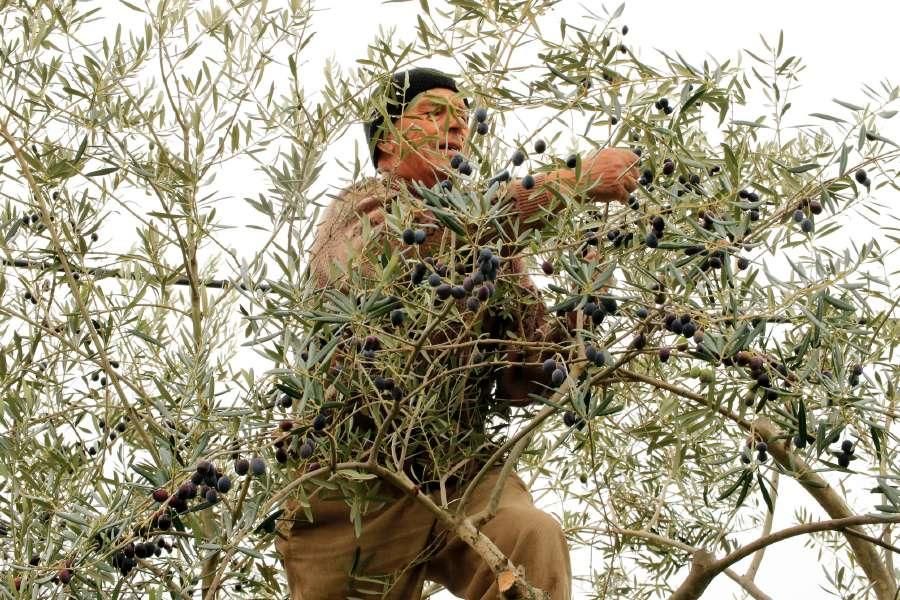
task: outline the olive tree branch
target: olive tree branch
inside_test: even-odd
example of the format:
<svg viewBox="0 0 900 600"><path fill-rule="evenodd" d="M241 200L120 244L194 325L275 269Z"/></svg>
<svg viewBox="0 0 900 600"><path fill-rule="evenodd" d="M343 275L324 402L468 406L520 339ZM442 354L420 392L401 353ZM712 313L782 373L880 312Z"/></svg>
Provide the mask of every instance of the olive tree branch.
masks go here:
<svg viewBox="0 0 900 600"><path fill-rule="evenodd" d="M63 249L57 229L50 218L50 212L43 197L43 193L19 147L7 128L7 121L0 123L0 137L9 145L38 205L44 224L48 231L54 251L62 266L70 289L77 290L79 285L73 276L73 272ZM125 394L118 376L111 367L109 357L95 327L88 325L88 332L101 359L101 366L106 373L120 398L125 399ZM123 405L132 417L136 430L147 450L153 457L157 464L162 464L156 445L152 443L147 432L140 424L143 420L156 424L148 415L143 419L131 402L123 401ZM73 300L86 323L90 323L90 314L81 294L73 293ZM149 403L146 393L135 385L129 384L145 402Z"/></svg>
<svg viewBox="0 0 900 600"><path fill-rule="evenodd" d="M857 515L850 517L797 525L760 538L732 552L721 559L715 560L708 551L700 550L694 553L694 560L689 575L677 590L670 596L669 600L693 600L700 597L714 577L733 564L770 545L800 535L831 530L842 530L855 525L893 523L900 522L900 516L872 515ZM880 593L876 586L876 595Z"/></svg>
<svg viewBox="0 0 900 600"><path fill-rule="evenodd" d="M470 482L462 497L458 507L458 511L463 511L468 502L473 491L480 481L492 467L499 460L524 437L529 436L535 430L548 418L558 410L555 405L559 403L562 399L574 386L572 382L577 380L586 367L586 363L576 363L572 369L570 375L548 401L549 405L544 408L493 453ZM632 350L623 354L615 363L604 369L594 376L594 380L601 379L609 375L634 358L639 352Z"/></svg>
<svg viewBox="0 0 900 600"><path fill-rule="evenodd" d="M727 408L717 406L711 408L735 422L743 429L767 442L769 451L778 464L788 471L833 519L853 518L853 513L842 497L798 455L790 449L784 438L788 437L767 417L761 416L751 423ZM871 544L864 539L844 533L857 560L874 588L878 600L895 600L897 586L893 576L887 569L884 562ZM621 370L623 376L655 386L696 402L709 406L705 397L679 386L631 371ZM695 564L700 571L706 572L707 557L698 553L695 557Z"/></svg>
<svg viewBox="0 0 900 600"><path fill-rule="evenodd" d="M657 534L652 533L643 529L639 530L628 529L624 529L616 527L611 527L606 530L612 534L642 539L653 544L661 546L669 546L677 548L693 554L701 549L685 543ZM745 575L741 575L730 568L724 568L723 573L737 583L752 597L756 600L773 600L770 596L762 591L751 578Z"/></svg>

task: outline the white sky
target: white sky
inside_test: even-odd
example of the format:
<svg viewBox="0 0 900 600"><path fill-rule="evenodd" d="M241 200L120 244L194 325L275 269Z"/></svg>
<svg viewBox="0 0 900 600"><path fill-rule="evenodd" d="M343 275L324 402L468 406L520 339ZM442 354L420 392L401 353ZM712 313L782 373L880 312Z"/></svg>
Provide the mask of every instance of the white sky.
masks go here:
<svg viewBox="0 0 900 600"><path fill-rule="evenodd" d="M861 0L852 3L757 0L753 2L692 1L670 2L635 0L628 3L621 21L631 29L625 40L639 59L660 65L655 47L670 53L678 50L687 60L697 65L710 55L723 61L744 48L761 53L760 33L773 42L781 28L785 31L785 56L798 55L807 67L800 75L802 87L790 93L793 107L786 118L789 123L821 123L805 116L812 112L847 115L831 101L832 97L864 105L869 102L860 90L863 84L878 88L885 77L894 85L900 83L900 37L896 31L900 18L900 2ZM304 87L313 92L321 83L320 74L329 56L348 70L354 68L355 59L366 56L366 47L374 38L380 25L393 26L413 37L419 2L383 5L379 0L333 0L318 2L322 10L314 19L313 28L319 32L302 56ZM829 564L818 560L815 551L802 548L802 538L770 547L756 580L761 588L774 597L823 598L827 597L817 586ZM254 218L241 212L247 207L240 198L265 190L269 183L257 174L255 178L230 170L219 174L213 186L228 210L223 220L237 226ZM775 529L793 524L793 508L806 500L791 481L786 483L777 507ZM353 127L349 135L329 149L329 155L351 163L355 143L362 151L361 160L367 162L361 125ZM600 2L562 1L551 24L563 15L572 24L585 14L584 5L601 14ZM141 16L103 0L103 19L118 19L126 26L141 25ZM237 228L231 240L240 255L250 256L259 234ZM731 598L738 587L722 575L708 590L705 598ZM343 173L335 164L328 164L314 190L339 186ZM109 250L123 250L134 242L131 227L127 236L118 237L107 226L104 240ZM99 36L112 34L109 24L105 21L83 30ZM900 142L899 116L881 133ZM871 505L872 495L862 495L854 505L862 513ZM586 568L585 554L575 556L575 571L583 573ZM247 356L260 374L269 367L262 360ZM515 130L524 130L530 123L517 124ZM594 566L602 565L602 557L596 556ZM761 106L754 116L769 112ZM618 3L605 4L611 12ZM86 41L94 35L82 35Z"/></svg>

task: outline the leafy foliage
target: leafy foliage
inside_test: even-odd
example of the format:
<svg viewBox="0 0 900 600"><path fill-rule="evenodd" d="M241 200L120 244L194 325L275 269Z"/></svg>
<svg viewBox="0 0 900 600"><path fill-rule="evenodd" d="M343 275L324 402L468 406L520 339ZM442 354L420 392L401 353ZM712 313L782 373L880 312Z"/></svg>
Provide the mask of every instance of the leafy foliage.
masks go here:
<svg viewBox="0 0 900 600"><path fill-rule="evenodd" d="M52 597L62 584L80 597L191 596L191 590L225 588L267 597L285 593L281 569L271 547L287 499L300 503L318 486L357 492L373 484L368 460L416 484L451 473L463 457L518 461L518 472L543 481L566 508L562 520L573 545L602 551L605 567L599 575L579 573L598 597L649 598L671 590L697 547L728 554L776 503L778 482L792 477L815 489L808 466L825 475L851 474L876 494L853 509L889 516L900 512L897 478L898 227L887 202L896 187L897 144L879 133L900 93L885 84L866 107L835 99L840 112L811 114L829 126L783 126L801 60L785 54L782 37L759 52L745 51L753 63L692 66L676 52L656 67L636 60L617 31L622 8L595 20L590 31L560 20L558 41L537 26L558 1L419 1L415 41L379 36L351 74L327 64L320 99L310 100L298 67L315 25L311 3L298 1L264 12L252 3L159 11L124 43L120 26L96 48L75 34L93 12L0 3L0 73L4 242L0 414L0 516L5 588L34 588L34 597ZM327 147L382 104L364 99L389 72L434 57L457 61L463 88L488 114L491 134L471 136L467 159L474 172L394 202L382 232L366 229L368 266L348 271L349 289L316 290L305 266L322 198L314 190ZM586 203L584 190L557 194L555 208L531 224L510 219L506 179L580 166L587 146L629 146L641 153L642 185L626 205ZM512 408L491 398L490 377L511 362L497 337L521 341L529 333L512 327L535 302L544 302L560 329L571 314L578 324L564 340L542 345L556 379L530 406ZM270 187L245 201L255 214L239 235L217 192L215 176L242 157L252 159ZM845 537L815 534L850 570L828 583L836 593L863 595L873 583ZM402 240L415 212L426 208L443 224L443 242L432 253ZM547 114L528 136L504 141L507 115L538 108ZM102 246L125 211L136 233L130 246L107 253ZM772 105L772 114L748 120L733 117L756 87ZM566 113L584 125L573 154L553 125ZM509 268L515 254L541 285L541 298L526 291ZM249 347L271 365L260 375L239 358ZM871 224L867 240L845 234L853 218ZM527 432L533 437L520 457L509 443ZM536 65L521 50L527 40L541 45ZM496 329L483 331L483 314L492 314ZM454 24L453 46L441 33ZM522 167L506 158L524 152Z"/></svg>

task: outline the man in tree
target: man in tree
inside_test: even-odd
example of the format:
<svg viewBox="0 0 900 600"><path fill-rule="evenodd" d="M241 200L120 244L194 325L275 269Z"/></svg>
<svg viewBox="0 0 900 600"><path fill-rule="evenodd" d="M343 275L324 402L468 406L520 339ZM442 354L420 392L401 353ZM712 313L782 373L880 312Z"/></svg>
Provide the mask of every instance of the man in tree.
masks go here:
<svg viewBox="0 0 900 600"><path fill-rule="evenodd" d="M469 136L468 104L449 75L430 69L415 69L393 75L386 90L389 126L379 114L365 125L378 175L342 191L326 209L311 250L310 272L317 288L352 290L363 274L373 275L377 269L372 250L388 243L395 253L408 257L411 250L428 258L447 244L448 232L423 203L414 183L431 189L448 178ZM469 599L495 599L498 595L497 579L479 555L453 531L446 530L420 501L382 486L363 506L366 514L354 515L344 499L312 493L306 511L289 503L288 528L276 543L284 562L293 599L312 600L378 596L400 600L420 598L424 580L439 582L454 594ZM427 452L412 453L404 472L437 503L453 508L486 456L495 448L484 426L492 405L519 406L531 403L530 394L546 395L551 377L541 366L541 352L516 350L505 346L507 365L475 380L455 415L453 427L415 432L429 443ZM557 520L536 508L524 482L512 472L500 490L495 513L480 529L514 565L521 566L529 583L549 593L553 600L568 600L571 595L571 570L566 540ZM532 180L502 182L505 193L500 196L512 232L541 226L550 217L557 193L603 202L624 201L636 185L638 156L627 150L607 148L582 159L579 180L572 167L537 174ZM519 293L509 314L481 311L454 294L461 309L480 317L471 337L482 331L495 340L514 330L530 342L560 342L567 332L551 319L521 259L502 247L495 266ZM501 470L492 467L473 487L462 510L470 515L486 509ZM417 230L413 246L389 229L394 202L406 205ZM430 335L428 342L458 340L461 330L450 327ZM455 368L473 357L468 345L446 360ZM432 258L425 259L440 273L443 266ZM455 472L443 470L448 463L457 465ZM365 419L353 419L365 428Z"/></svg>

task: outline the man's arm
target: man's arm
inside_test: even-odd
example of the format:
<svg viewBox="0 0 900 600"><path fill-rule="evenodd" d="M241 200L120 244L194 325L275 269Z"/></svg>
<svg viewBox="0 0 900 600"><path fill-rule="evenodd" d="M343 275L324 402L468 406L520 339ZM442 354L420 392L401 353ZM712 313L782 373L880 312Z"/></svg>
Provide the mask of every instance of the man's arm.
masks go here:
<svg viewBox="0 0 900 600"><path fill-rule="evenodd" d="M374 240L385 239L398 254L405 251L403 242L396 236L390 235L384 236L386 206L401 193L396 180L370 178L346 189L336 196L326 209L318 226L310 253L309 265L317 287L330 287L345 288L345 282L337 280L333 276L335 263L345 269L352 258L358 261L358 267L368 274L372 268L371 259L364 251L365 244ZM443 230L436 226L437 220L429 210L412 210L413 226L422 228L426 234L425 242L419 245L418 252L424 256L431 255L440 245ZM363 219L368 218L373 233L367 240L363 234Z"/></svg>
<svg viewBox="0 0 900 600"><path fill-rule="evenodd" d="M514 321L509 328L520 333L518 340L528 342L528 347L511 340L506 344L505 360L511 364L500 369L496 377L496 398L516 406L528 405L534 401L528 394L547 395L551 375L543 371L542 363L553 356L553 347L564 342L575 325L574 313L570 313L562 324L548 313L543 299L533 280L525 273L525 267L521 257L512 257L509 262L509 274L521 289L521 297L517 299L517 308L513 313Z"/></svg>
<svg viewBox="0 0 900 600"><path fill-rule="evenodd" d="M529 349L524 351L512 350L506 353L506 360L514 363L501 369L497 377L496 399L508 403L513 406L526 406L536 401L529 396L533 394L546 397L550 391L551 376L545 372L542 365L547 358L552 358L553 354L550 350ZM549 319L545 321L541 332L529 341L550 344L560 344L568 337L568 332L560 325Z"/></svg>
<svg viewBox="0 0 900 600"><path fill-rule="evenodd" d="M585 157L582 162L581 179L576 179L574 169L566 168L534 175L534 186L530 189L525 189L522 178L511 181L503 201L508 203L510 224L520 232L530 229L542 228L547 224L547 220L538 216L542 213L553 216L558 201L557 194L571 196L578 190L583 190L587 197L598 202L627 201L628 194L636 189L637 185L639 157L629 150L618 148L606 148Z"/></svg>
<svg viewBox="0 0 900 600"><path fill-rule="evenodd" d="M516 349L513 341L513 348L507 352L506 360L513 363L505 367L498 373L496 397L509 403L514 406L524 406L536 401L528 395L535 394L546 397L549 391L552 376L543 370L543 362L554 355L551 349L542 349L532 348L524 350ZM554 319L547 310L536 287L530 279L525 280L525 285L539 301L528 307L527 327L520 328L535 333L528 338L528 342L539 342L551 347L565 342L577 328L578 311L569 311L560 319ZM595 261L599 259L599 253L592 247L583 259L587 261ZM601 294L608 291L608 285L600 289ZM517 262L517 266L521 267L521 262Z"/></svg>

